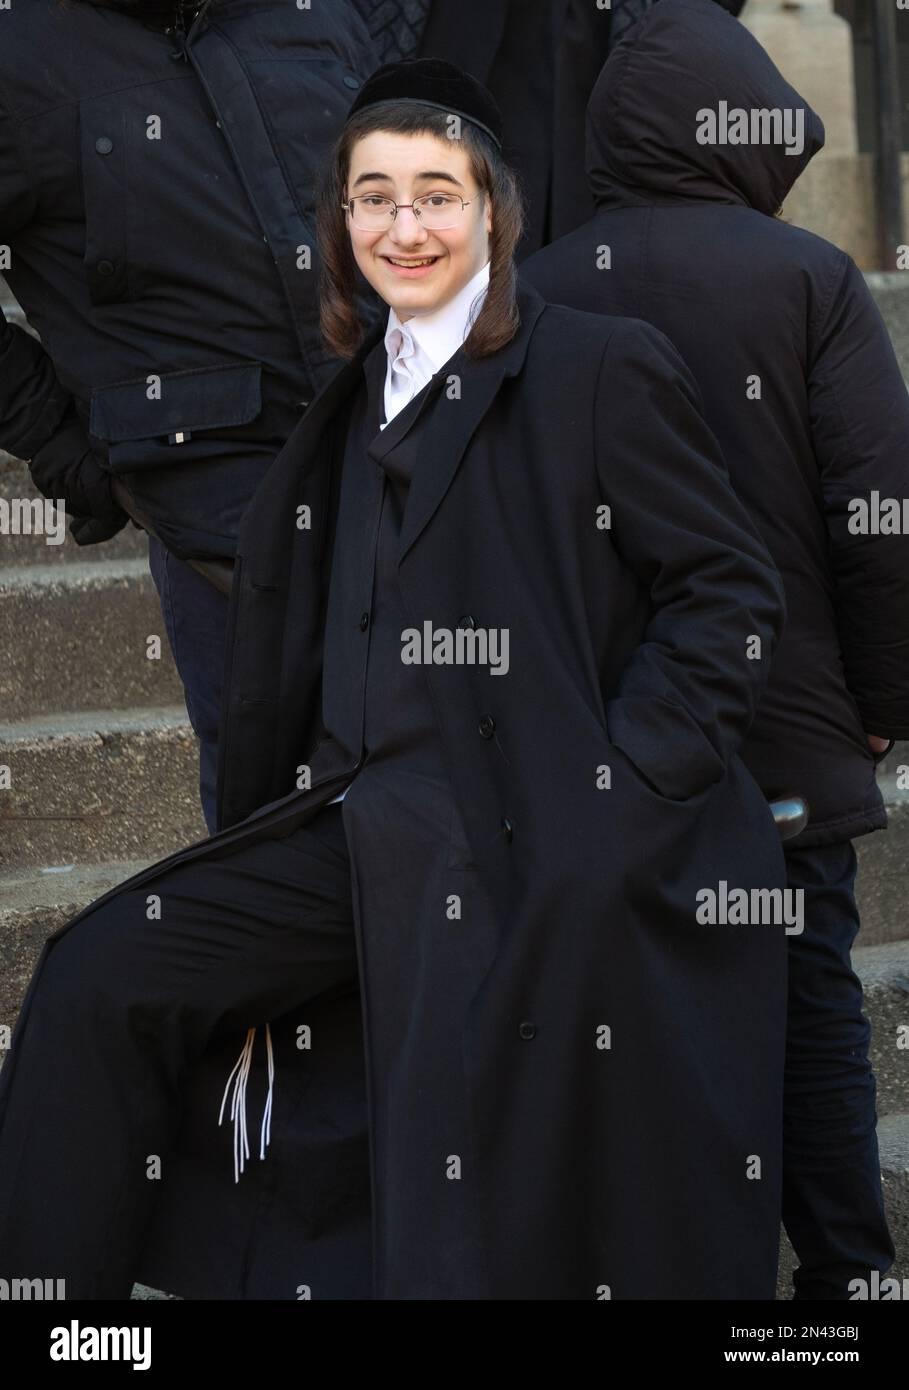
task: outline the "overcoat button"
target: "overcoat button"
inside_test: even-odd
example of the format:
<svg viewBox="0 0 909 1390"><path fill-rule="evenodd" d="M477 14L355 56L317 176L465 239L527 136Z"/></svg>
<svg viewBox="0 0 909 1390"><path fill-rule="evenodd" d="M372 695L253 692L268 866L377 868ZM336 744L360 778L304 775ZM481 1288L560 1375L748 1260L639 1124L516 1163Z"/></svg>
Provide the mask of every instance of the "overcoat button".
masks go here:
<svg viewBox="0 0 909 1390"><path fill-rule="evenodd" d="M99 137L94 144L97 152L102 155L106 155L112 152L113 148L113 141L108 137Z"/></svg>
<svg viewBox="0 0 909 1390"><path fill-rule="evenodd" d="M343 78L344 85L351 89L356 89L360 87L360 81L355 77L347 75Z"/></svg>
<svg viewBox="0 0 909 1390"><path fill-rule="evenodd" d="M507 843L511 843L513 836L513 825L509 818L503 817L501 821L501 825L504 832L505 839Z"/></svg>
<svg viewBox="0 0 909 1390"><path fill-rule="evenodd" d="M532 1022L526 1021L519 1024L519 1033L521 1038L525 1040L532 1039L536 1033L536 1025Z"/></svg>
<svg viewBox="0 0 909 1390"><path fill-rule="evenodd" d="M115 273L115 266L110 260L101 260L97 266L98 273L103 276L108 277Z"/></svg>
<svg viewBox="0 0 909 1390"><path fill-rule="evenodd" d="M488 714L484 714L480 719L478 725L478 731L483 738L488 739L493 736L496 726L495 722L492 716Z"/></svg>
<svg viewBox="0 0 909 1390"><path fill-rule="evenodd" d="M369 613L365 611L360 615L359 625L361 630L365 631L369 624Z"/></svg>
<svg viewBox="0 0 909 1390"><path fill-rule="evenodd" d="M458 627L463 628L476 629L476 622L473 616L468 614L461 617L458 622Z"/></svg>

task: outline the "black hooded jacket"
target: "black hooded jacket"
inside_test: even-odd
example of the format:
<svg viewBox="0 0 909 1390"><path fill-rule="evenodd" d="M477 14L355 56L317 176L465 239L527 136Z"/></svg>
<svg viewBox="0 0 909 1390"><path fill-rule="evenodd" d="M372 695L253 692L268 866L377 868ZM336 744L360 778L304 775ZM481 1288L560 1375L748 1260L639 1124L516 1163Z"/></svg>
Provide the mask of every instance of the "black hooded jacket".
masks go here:
<svg viewBox="0 0 909 1390"><path fill-rule="evenodd" d="M856 265L837 247L775 217L790 187L823 143L823 123L783 78L755 38L712 0L661 0L614 50L596 83L587 112L587 171L598 210L588 223L525 261L520 271L550 302L649 320L673 341L697 378L707 419L721 444L732 479L786 581L788 619L769 685L742 753L766 794L801 793L811 805L810 823L795 845L834 842L887 825L865 734L909 738L909 538L904 534L861 533L859 502L867 502L873 524L875 499L909 497L909 399L883 322ZM699 143L731 132L782 137L777 143Z"/></svg>

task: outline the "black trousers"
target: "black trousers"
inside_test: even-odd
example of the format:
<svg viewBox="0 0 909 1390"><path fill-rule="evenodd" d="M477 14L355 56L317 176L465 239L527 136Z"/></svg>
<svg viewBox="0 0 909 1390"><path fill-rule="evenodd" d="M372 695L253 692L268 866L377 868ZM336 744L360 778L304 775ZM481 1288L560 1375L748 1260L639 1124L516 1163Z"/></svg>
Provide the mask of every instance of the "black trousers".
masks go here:
<svg viewBox="0 0 909 1390"><path fill-rule="evenodd" d="M148 1174L151 1155L165 1164L176 1137L181 1083L187 1068L219 1035L263 1024L324 993L358 980L349 861L340 804L323 807L309 823L285 838L259 842L216 861L182 864L96 908L54 943L43 966L25 1025L17 1029L0 1080L0 1277L65 1278L67 1299L129 1299L157 1191ZM250 1124L250 1160L259 1150L259 1124Z"/></svg>
<svg viewBox="0 0 909 1390"><path fill-rule="evenodd" d="M183 686L188 716L199 742L201 803L209 833L214 834L216 826L217 745L229 602L227 597L187 564L176 557L155 536L149 536L149 568L158 591L170 647Z"/></svg>
<svg viewBox="0 0 909 1390"><path fill-rule="evenodd" d="M788 852L788 886L804 889L804 932L788 937L789 976L784 1121L783 1222L801 1265L793 1277L796 1300L849 1300L848 1281L890 1268L895 1253L885 1217L876 1131L876 1086L869 1057L870 1025L862 1010L862 987L851 966L851 951L860 923L854 893L856 858L851 842Z"/></svg>
<svg viewBox="0 0 909 1390"><path fill-rule="evenodd" d="M95 909L54 944L40 973L28 1017L17 1028L0 1084L0 1277L65 1278L67 1299L129 1299L157 1191L147 1172L151 1155L165 1163L175 1140L182 1078L211 1042L279 1017L321 994L358 982L350 871L341 804L328 806L289 837L255 843L217 861L181 864ZM875 1090L868 1054L869 1029L848 957L859 924L853 894L855 855L849 844L789 853L789 883L806 891L805 932L790 938L790 989L785 1098L784 1223L802 1264L794 1279L798 1299L848 1299L848 1279L890 1267L894 1252L883 1210L875 1126ZM249 1135L251 1156L258 1151L259 1129L255 1122Z"/></svg>

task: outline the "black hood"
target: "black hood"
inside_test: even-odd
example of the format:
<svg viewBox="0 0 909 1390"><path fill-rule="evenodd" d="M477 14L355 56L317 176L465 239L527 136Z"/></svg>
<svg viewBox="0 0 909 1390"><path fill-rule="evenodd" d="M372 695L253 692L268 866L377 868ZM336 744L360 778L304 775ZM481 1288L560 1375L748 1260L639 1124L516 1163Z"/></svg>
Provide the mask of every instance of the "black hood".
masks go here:
<svg viewBox="0 0 909 1390"><path fill-rule="evenodd" d="M786 81L755 38L715 0L659 0L616 46L600 73L587 106L586 167L590 188L597 206L688 200L745 204L773 216L804 168L825 142L821 119ZM786 140L795 153L788 153L785 143L698 143L697 134L708 132L708 112L717 112L718 130L729 129L721 114L737 109L789 112Z"/></svg>

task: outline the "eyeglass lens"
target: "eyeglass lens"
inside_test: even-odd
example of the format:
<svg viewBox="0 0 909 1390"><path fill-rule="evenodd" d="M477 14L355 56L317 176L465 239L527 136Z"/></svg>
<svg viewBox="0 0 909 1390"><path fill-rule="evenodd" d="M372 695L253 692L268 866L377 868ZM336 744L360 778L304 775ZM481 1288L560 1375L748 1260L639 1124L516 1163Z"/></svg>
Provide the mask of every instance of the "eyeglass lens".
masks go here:
<svg viewBox="0 0 909 1390"><path fill-rule="evenodd" d="M428 227L440 229L460 222L465 211L460 198L446 194L433 194L414 201L414 212L421 224ZM351 200L354 224L364 229L378 229L392 224L395 204L390 199L380 198L374 195L364 195Z"/></svg>

